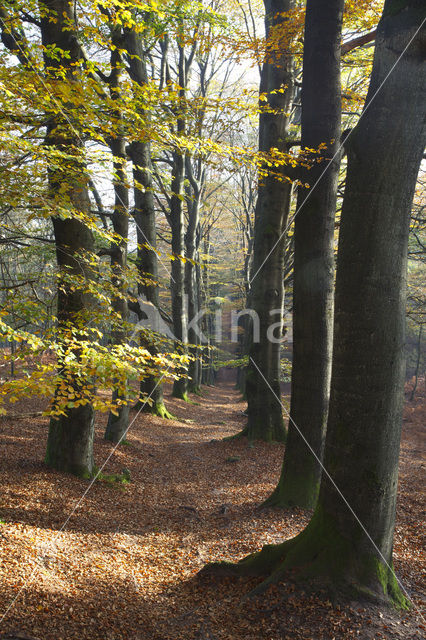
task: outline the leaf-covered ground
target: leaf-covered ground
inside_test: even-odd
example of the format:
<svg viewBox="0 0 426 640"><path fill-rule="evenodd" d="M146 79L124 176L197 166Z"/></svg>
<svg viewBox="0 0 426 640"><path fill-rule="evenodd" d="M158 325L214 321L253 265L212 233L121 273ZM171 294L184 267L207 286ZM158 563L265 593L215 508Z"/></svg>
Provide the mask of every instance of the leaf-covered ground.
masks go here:
<svg viewBox="0 0 426 640"><path fill-rule="evenodd" d="M129 444L118 447L103 472L116 473L129 468L132 480L126 485L106 479L93 484L48 470L42 462L47 432L47 419L34 415L42 406L28 401L12 406L13 416L0 418L0 444L1 448L0 563L0 638L13 630L43 640L280 640L284 639L325 640L353 638L370 639L424 638L425 628L417 610L400 615L366 605L341 606L283 583L269 590L262 598L241 601L254 584L253 580L217 580L197 578L197 573L208 560L237 559L267 543L276 542L296 534L308 522L310 513L299 511L255 510L273 489L278 479L283 451L281 445L220 440L244 426L243 405L231 382L204 389L203 397L194 397L194 405L167 398L169 407L178 418L172 422L139 414L128 435ZM425 564L422 560L422 481L424 477L424 393L421 389L413 403L407 402L403 435L397 529L395 539L395 569L417 608L421 607ZM95 446L97 465L101 465L114 448L102 440L104 416L99 417Z"/></svg>

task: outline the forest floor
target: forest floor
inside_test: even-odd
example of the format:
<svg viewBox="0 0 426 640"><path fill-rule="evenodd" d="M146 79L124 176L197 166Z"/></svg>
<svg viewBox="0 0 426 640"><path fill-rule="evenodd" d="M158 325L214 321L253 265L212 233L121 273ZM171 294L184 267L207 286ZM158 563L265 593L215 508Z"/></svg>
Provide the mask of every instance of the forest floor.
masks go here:
<svg viewBox="0 0 426 640"><path fill-rule="evenodd" d="M207 561L222 559L236 560L268 543L274 543L295 535L309 520L310 512L255 509L273 491L279 476L284 447L277 444L248 444L247 440L222 441L223 437L236 433L244 426L243 405L231 382L224 382L215 387L204 388L202 397L193 396L193 405L166 397L169 409L178 417L172 422L139 414L129 431L129 444L114 448L102 439L106 416L100 416L96 431L95 453L98 466L112 453L104 473L120 473L124 467L131 472L131 482L126 485L104 480L93 484L48 470L42 462L47 437L47 419L33 414L43 407L37 402L23 401L12 407L13 416L0 418L1 491L0 520L0 639L12 631L46 640L277 640L400 639L424 638L425 628L416 609L400 614L364 604L339 605L284 583L271 588L260 598L240 601L257 582L249 579L198 579L197 573ZM421 605L425 565L422 561L422 482L425 463L424 452L425 394L420 389L414 402L406 402L402 448L397 522L395 541L395 570L418 609Z"/></svg>

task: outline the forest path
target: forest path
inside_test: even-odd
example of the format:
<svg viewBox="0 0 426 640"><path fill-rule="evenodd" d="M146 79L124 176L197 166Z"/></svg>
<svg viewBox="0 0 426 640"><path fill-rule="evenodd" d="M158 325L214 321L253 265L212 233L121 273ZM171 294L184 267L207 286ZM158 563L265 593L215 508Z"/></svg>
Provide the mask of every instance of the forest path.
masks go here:
<svg viewBox="0 0 426 640"><path fill-rule="evenodd" d="M194 576L207 561L223 558L237 560L266 543L278 542L296 534L308 521L310 514L302 511L257 511L257 506L269 495L278 480L283 452L282 445L258 443L250 446L246 439L223 442L222 437L238 432L245 423L244 404L230 381L203 389L203 397L192 396L193 404L171 398L169 387L166 391L167 406L177 418L171 422L139 413L128 435L129 444L118 447L108 463L104 473L120 473L124 467L131 471L131 482L126 486L113 482L96 482L75 510L88 482L47 470L42 462L47 432L46 418L0 419L2 505L0 511L0 585L0 616L18 592L19 597L0 627L1 632L17 629L44 640L179 640L258 640L351 638L421 638L413 613L396 618L365 607L336 609L328 602L295 590L291 583L269 591L265 598L240 605L240 598L254 583L249 580L200 581ZM420 597L421 539L421 462L423 447L421 429L425 411L422 395L406 406L395 561L396 568L417 601ZM95 454L99 467L111 452L113 446L102 439L106 416L100 416L96 431ZM37 402L23 402L13 408L15 416L38 410ZM63 524L75 509L63 531Z"/></svg>

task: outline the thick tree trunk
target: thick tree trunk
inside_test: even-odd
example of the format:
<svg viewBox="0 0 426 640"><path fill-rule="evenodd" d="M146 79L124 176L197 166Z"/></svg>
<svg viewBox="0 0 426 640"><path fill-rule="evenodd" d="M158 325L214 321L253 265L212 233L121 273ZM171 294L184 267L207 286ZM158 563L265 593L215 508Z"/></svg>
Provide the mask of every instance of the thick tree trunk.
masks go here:
<svg viewBox="0 0 426 640"><path fill-rule="evenodd" d="M332 354L334 285L334 227L337 187L340 159L339 153L341 116L340 49L344 0L308 0L306 10L303 65L301 133L302 148L317 149L322 143L327 145L314 160L309 170L301 171L301 183L310 185L308 189L299 188L294 233L293 326L293 353L290 419L282 472L278 486L266 504L280 507L295 506L314 508L319 490L329 402Z"/></svg>
<svg viewBox="0 0 426 640"><path fill-rule="evenodd" d="M246 378L246 392L248 403L248 426L244 432L251 440L282 441L286 438L282 410L275 396L280 397L280 346L284 292L283 285L283 251L285 239L285 230L290 204L292 185L286 178L285 168L274 169L278 177L271 175L260 179L255 215L253 261L251 287L252 306L259 319L260 327L259 342L253 341L250 350L250 358ZM288 116L293 94L293 59L291 55L274 50L267 54L274 60L263 64L261 76L260 92L268 96L268 107L275 113L260 113L260 151L267 153L273 148L287 152ZM265 0L265 25L268 38L272 27L285 21L282 14L292 7L292 0ZM277 323L272 341L269 330L270 326Z"/></svg>
<svg viewBox="0 0 426 640"><path fill-rule="evenodd" d="M65 277L59 280L58 295L58 335L69 334L70 325L77 330L73 337L78 339L78 330L86 326L89 320L90 301L84 291L85 282L80 289L69 284L69 276L75 276L80 279L83 272L84 278L92 279L93 275L85 263L87 255L83 257L83 253L93 251L93 236L89 229L76 219L62 220L54 217L53 222L57 260L60 271ZM93 465L94 412L91 403L73 408L67 408L65 416L52 417L50 422L45 461L50 467L84 477L92 475ZM72 186L68 180L68 186L73 192L68 194L74 207L80 211L88 214L90 205L85 183L74 180ZM87 383L83 376L77 378L60 363L60 376L63 382L72 387L75 398L79 398L85 395ZM50 185L53 194L58 187L58 182L51 176ZM87 196L87 202L83 205L80 199ZM80 355L77 347L74 356L78 359ZM48 144L56 145L48 135Z"/></svg>
<svg viewBox="0 0 426 640"><path fill-rule="evenodd" d="M75 332L73 337L78 339L78 329L86 326L89 319L91 298L85 291L87 281L94 277L86 256L94 250L94 240L91 231L77 218L52 217L60 279L58 289L58 334L68 334L71 326ZM82 406L67 409L67 415L51 418L45 460L48 465L59 470L82 476L91 476L93 469L93 445L94 413L92 405L88 403ZM46 137L46 146L67 153L67 171L62 171L50 166L48 174L50 196L53 202L52 207L68 202L76 210L86 215L90 215L90 202L88 192L88 180L84 164L82 142L66 117L61 114L50 119ZM66 0L44 0L39 3L42 9L41 30L43 46L47 48L43 60L53 78L58 70L64 71L70 84L78 82L78 68L74 65L79 59L80 53L76 40L76 35L70 26L75 24L73 5ZM74 396L79 399L87 390L84 376L77 378L63 365L59 370L62 381L73 388ZM49 49L53 44L59 51L59 60L49 57ZM82 281L80 285L69 282L70 276ZM79 359L79 351L76 347L75 358ZM67 52L67 56L62 56L61 51Z"/></svg>
<svg viewBox="0 0 426 640"><path fill-rule="evenodd" d="M340 234L336 287L335 336L329 417L324 460L325 469L316 510L307 528L294 539L277 546L267 547L232 568L231 572L270 575L266 583L281 579L292 569L292 577L319 579L352 598L357 594L407 606L392 569L392 553L403 398L406 263L410 212L418 171L426 141L424 107L426 103L425 60L426 27L420 28L426 14L423 1L415 0L400 2L387 0L377 33L375 58L366 109L348 144L348 171ZM221 565L214 570L221 572L229 569Z"/></svg>
<svg viewBox="0 0 426 640"><path fill-rule="evenodd" d="M51 418L49 428L48 438L45 461L48 466L61 471L71 473L81 477L90 478L93 472L94 465L93 456L94 424L94 413L91 403L68 411L66 416L62 416L58 418Z"/></svg>
<svg viewBox="0 0 426 640"><path fill-rule="evenodd" d="M151 146L149 141L135 141L127 148L133 163L134 191L134 208L133 215L137 228L137 258L138 272L142 281L138 283L138 293L157 308L159 307L158 275L158 259L156 251L157 242L156 233L156 217L153 192ZM144 52L140 35L133 30L125 30L125 47L128 54L128 61L130 76L134 83L142 87L147 84L148 79ZM165 407L162 386L158 379L154 376L149 376L141 379L140 388L141 398L137 405L142 410L164 418L172 417ZM144 344L154 354L156 349L151 345ZM148 118L148 113L143 113L143 118ZM144 277L151 282L143 283ZM147 396L152 401L146 403Z"/></svg>
<svg viewBox="0 0 426 640"><path fill-rule="evenodd" d="M391 72L392 67L426 16L424 4L416 1L397 3L387 0L376 40L376 51L366 110L348 145L348 172L340 235L336 290L335 339L329 420L324 465L364 527L353 517L328 477L323 480L316 517L316 545L323 548L323 558L333 553L330 543L319 529L319 525L334 529L334 537L340 548L346 547L345 555L336 572L339 579L352 580L361 588L401 604L404 600L391 569L403 396L407 245L411 207L419 166L426 141L425 112L426 97L425 26Z"/></svg>

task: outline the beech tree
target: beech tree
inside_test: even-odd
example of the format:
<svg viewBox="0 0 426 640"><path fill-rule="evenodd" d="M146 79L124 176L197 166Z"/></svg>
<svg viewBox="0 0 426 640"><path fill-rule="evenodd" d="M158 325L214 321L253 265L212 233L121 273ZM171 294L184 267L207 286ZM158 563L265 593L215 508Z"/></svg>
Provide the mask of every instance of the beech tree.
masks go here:
<svg viewBox="0 0 426 640"><path fill-rule="evenodd" d="M56 215L52 220L56 245L57 261L63 276L58 288L58 321L65 334L72 327L83 328L90 308L90 298L86 290L86 279L93 279L93 272L86 258L94 250L94 239L91 231L78 217L64 218ZM94 411L90 402L74 408L70 408L65 415L51 418L45 462L50 466L79 475L92 475L93 465ZM79 74L78 65L81 54L74 31L70 25L75 25L74 8L67 0L44 0L40 2L42 44L44 48L44 62L48 74L58 78L63 74L69 84L78 83ZM46 135L46 144L68 154L73 160L65 176L62 167L51 167L48 173L50 197L54 200L68 199L74 208L84 214L90 213L90 204L81 138L71 123L62 114L56 117L51 116ZM66 364L62 365L62 375L65 384L69 384L77 397L82 394L84 382L67 375ZM68 274L83 278L80 287L67 284ZM75 358L79 357L78 347L75 352Z"/></svg>
<svg viewBox="0 0 426 640"><path fill-rule="evenodd" d="M288 435L281 478L275 492L267 501L267 505L314 507L318 495L327 422L331 375L334 286L334 238L337 185L340 163L341 92L340 73L340 50L344 0L323 0L312 2L308 0L306 8L303 63L301 126L301 149L320 150L308 159L310 166L300 170L301 183L309 188L299 186L294 231L293 320L293 358L291 382L291 403Z"/></svg>
<svg viewBox="0 0 426 640"><path fill-rule="evenodd" d="M26 11L19 4L0 10L0 25L3 44L11 53L3 67L3 80L11 85L18 76L24 90L15 94L7 89L7 95L20 105L16 117L11 111L2 122L3 140L7 127L11 129L10 168L3 172L3 206L14 216L10 231L21 217L19 233L25 233L22 224L43 230L47 219L53 228L53 238L40 236L40 240L55 245L57 267L49 264L51 281L58 284L56 294L50 302L47 329L38 315L43 301L35 290L30 320L17 328L0 320L2 336L9 340L26 343L19 356L23 361L27 355L35 358L36 367L24 377L4 382L1 396L13 402L24 395L48 397L50 401L48 412L51 417L46 456L47 465L82 476L91 476L93 469L93 433L95 409L111 410L106 437L118 443L127 428L128 406L136 394L128 380L141 380L149 375L156 378L173 371L179 359L175 354L155 353L127 344L127 294L130 270L126 264L129 206L126 166L127 154L125 146L129 113L128 84L122 93L123 60L122 37L123 22L114 4L110 13L104 6L101 19L96 4L93 17L100 20L99 38L111 59L108 76L104 72L109 63L93 61L81 42L85 40L85 18L66 0L46 0ZM110 210L106 209L92 179L93 166L100 167L112 152L114 201ZM18 200L13 194L22 175L25 186ZM55 357L47 365L41 357L48 348ZM15 116L17 124L27 129L21 139L13 124ZM112 396L97 393L97 389L112 389ZM96 208L93 212L88 190L93 192ZM19 143L25 150L22 161L17 153ZM126 25L132 16L125 13ZM26 31L23 21L32 25ZM91 153L95 139L97 149ZM109 150L102 159L103 148Z"/></svg>
<svg viewBox="0 0 426 640"><path fill-rule="evenodd" d="M425 6L421 0L386 0L376 36L376 47L370 85L362 117L347 142L348 167L338 251L331 391L323 474L318 502L310 523L299 535L278 545L270 545L235 564L217 563L206 569L211 572L267 576L259 589L290 574L298 580L314 579L351 598L356 594L404 607L407 601L396 579L392 565L392 554L403 394L404 355L405 288L409 221L416 180L426 141L424 110L426 95L424 46L426 41Z"/></svg>
<svg viewBox="0 0 426 640"><path fill-rule="evenodd" d="M125 325L128 320L128 311L127 290L125 274L127 263L127 249L129 221L129 191L127 183L126 166L126 142L124 136L118 132L108 141L113 156L114 207L112 218L113 229L117 237L111 242L110 251L111 264L114 285L117 290L117 295L113 297L112 306L118 317L114 319L112 335L113 339L118 345L126 342L126 332ZM117 443L123 439L128 429L130 408L126 396L117 389L113 389L113 402L123 401L116 410L110 412L104 438ZM111 53L111 71L109 79L109 87L112 100L117 100L121 99L121 88L120 84L121 76L122 56L119 48L121 44L121 30L118 26L111 28L111 43L114 47ZM122 122L122 112L118 109L112 115L118 122Z"/></svg>
<svg viewBox="0 0 426 640"><path fill-rule="evenodd" d="M201 157L193 164L188 156L186 162L186 173L190 184L187 188L187 202L188 222L185 237L186 260L185 267L185 287L188 303L188 320L195 318L201 307L201 292L200 254L199 249L201 237L200 214L206 169ZM200 340L198 334L192 326L188 325L188 342L193 345L190 349L192 358L188 370L189 377L188 390L194 393L200 393L202 366L202 361L200 357Z"/></svg>
<svg viewBox="0 0 426 640"><path fill-rule="evenodd" d="M134 200L133 217L136 225L137 249L137 261L139 280L137 287L139 296L144 296L145 300L159 309L159 301L157 238L156 213L153 188L151 140L137 138L129 144L127 150L133 164L134 192ZM136 100L142 89L148 85L148 75L145 50L142 34L137 32L135 27L124 29L123 39L126 55L128 72L133 83L133 90ZM140 388L141 396L137 406L148 412L167 418L171 417L165 406L161 381L152 374L141 380ZM143 101L137 100L138 108L138 116L149 125L150 119L149 112L143 108ZM141 309L138 302L132 308L141 320ZM155 354L155 348L151 343L150 350ZM145 402L146 397L150 398L153 402Z"/></svg>
<svg viewBox="0 0 426 640"><path fill-rule="evenodd" d="M248 426L242 433L252 440L282 441L286 438L282 410L275 397L280 397L280 341L282 329L282 315L284 291L283 286L285 230L290 204L292 184L288 177L288 167L278 166L266 176L259 179L258 194L255 215L252 270L250 296L252 307L259 319L260 329L259 341L253 341L250 350L250 357L246 377L246 394L248 402ZM260 92L267 98L267 109L261 112L259 122L259 150L268 154L272 148L284 153L288 151L287 140L288 136L289 114L293 96L293 57L289 51L278 51L275 41L262 67L260 86ZM289 0L265 0L265 22L266 38L270 37L274 28L283 27L287 19L286 14L294 4ZM276 324L274 340L270 339L269 330L272 323ZM260 368L267 382L259 374Z"/></svg>

